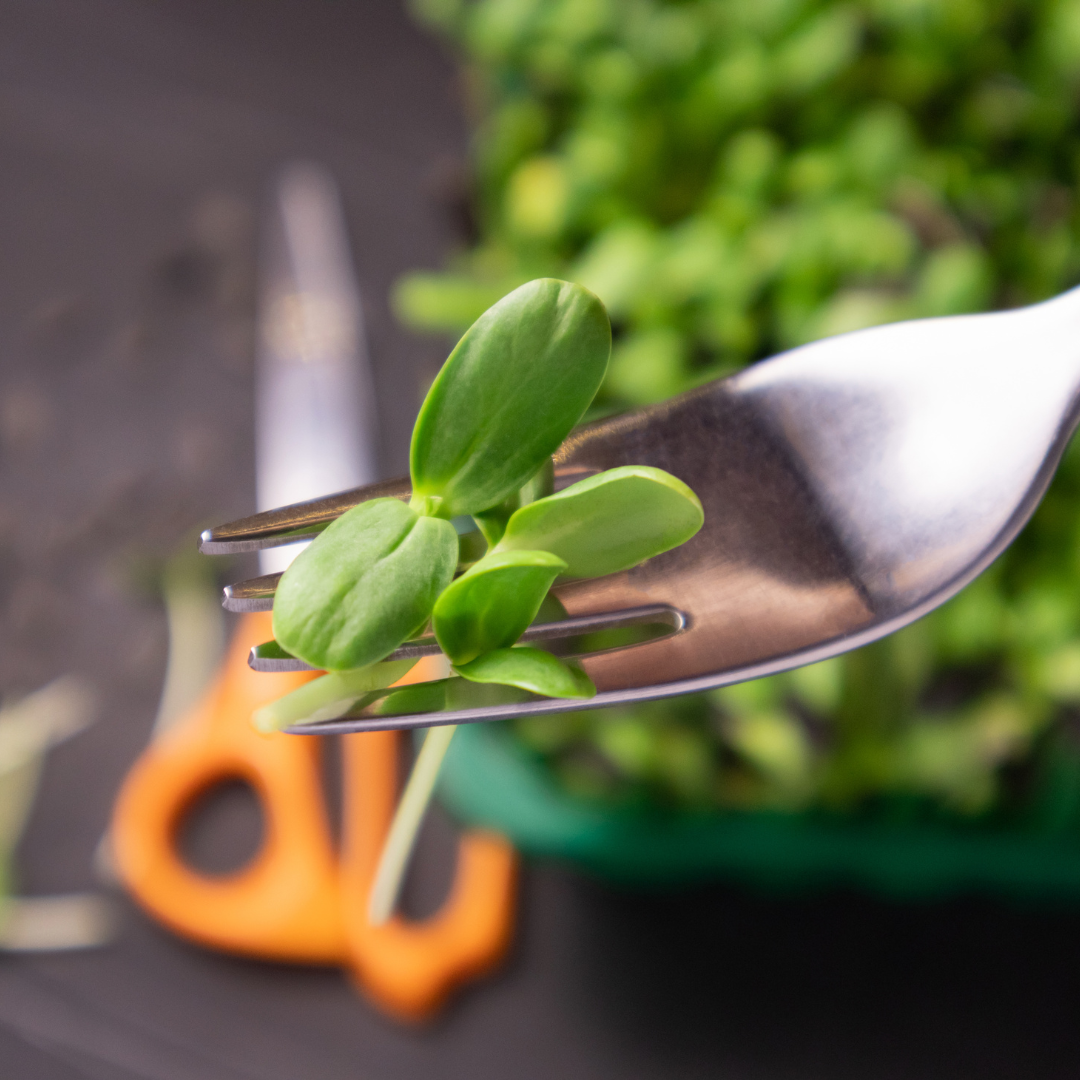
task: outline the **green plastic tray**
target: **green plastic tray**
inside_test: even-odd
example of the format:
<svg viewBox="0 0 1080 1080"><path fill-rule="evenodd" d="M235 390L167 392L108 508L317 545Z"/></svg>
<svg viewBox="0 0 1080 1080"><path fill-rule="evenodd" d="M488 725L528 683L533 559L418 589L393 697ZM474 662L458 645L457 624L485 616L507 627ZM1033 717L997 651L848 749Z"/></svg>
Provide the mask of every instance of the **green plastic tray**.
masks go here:
<svg viewBox="0 0 1080 1080"><path fill-rule="evenodd" d="M1080 899L1080 835L1073 828L1053 834L971 825L862 822L827 815L754 812L660 813L602 807L566 794L503 724L462 725L451 745L440 781L440 799L465 824L490 827L507 836L526 855L567 860L600 876L638 883L671 883L724 878L776 887L802 889L844 884L860 886L896 897L929 897L975 891L1072 900Z"/></svg>

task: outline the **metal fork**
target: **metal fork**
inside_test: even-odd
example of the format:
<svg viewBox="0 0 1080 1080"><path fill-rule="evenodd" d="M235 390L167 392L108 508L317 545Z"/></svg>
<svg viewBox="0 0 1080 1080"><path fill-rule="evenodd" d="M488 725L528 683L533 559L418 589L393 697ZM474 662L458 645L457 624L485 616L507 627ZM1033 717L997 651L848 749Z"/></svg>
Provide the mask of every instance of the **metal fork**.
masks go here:
<svg viewBox="0 0 1080 1080"><path fill-rule="evenodd" d="M453 679L363 699L343 718L293 730L323 733L456 723L621 704L710 689L826 659L895 631L946 601L990 564L1014 538L1041 499L1080 416L1080 289L1051 301L1014 311L923 320L867 329L804 346L658 405L593 423L574 432L555 457L559 485L625 463L660 466L696 490L705 509L705 526L691 542L624 573L559 586L554 590L569 618L530 629L532 640L554 639L619 624L661 623L667 631L645 642L581 657L599 692L589 701L545 699ZM204 532L200 549L209 553L253 550L313 535L346 509L378 495L408 498L408 480L397 480L257 515ZM272 576L230 586L225 605L235 609L272 604ZM402 646L401 655L437 648L427 639Z"/></svg>

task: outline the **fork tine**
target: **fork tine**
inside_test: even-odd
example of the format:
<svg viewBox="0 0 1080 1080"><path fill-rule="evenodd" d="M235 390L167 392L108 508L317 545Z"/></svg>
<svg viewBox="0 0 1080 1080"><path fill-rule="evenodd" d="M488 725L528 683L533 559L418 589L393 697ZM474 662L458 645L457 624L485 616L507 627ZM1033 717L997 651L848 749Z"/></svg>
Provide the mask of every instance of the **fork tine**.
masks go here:
<svg viewBox="0 0 1080 1080"><path fill-rule="evenodd" d="M222 605L226 610L239 613L272 610L274 594L283 572L278 572L249 579L225 586L223 590L224 595Z"/></svg>
<svg viewBox="0 0 1080 1080"><path fill-rule="evenodd" d="M617 628L654 625L668 627L667 633L679 633L687 627L687 618L684 613L667 604L655 604L576 616L544 623L534 623L521 635L520 642L554 641ZM248 663L253 670L267 672L313 670L312 666L286 652L277 642L272 640L253 647L250 651ZM435 638L429 635L408 641L387 657L388 661L418 658L439 653L441 650Z"/></svg>
<svg viewBox="0 0 1080 1080"><path fill-rule="evenodd" d="M406 501L411 497L411 480L407 477L401 477L266 511L205 530L200 534L199 549L203 554L233 554L260 550L311 539L342 514L363 502L378 498L391 497ZM555 489L560 490L599 471L596 467L581 465L564 465L555 469ZM263 610L263 608L229 608L229 610Z"/></svg>
<svg viewBox="0 0 1080 1080"><path fill-rule="evenodd" d="M275 639L250 648L248 666L253 670L260 672L274 672L319 670L312 665L291 655L280 646ZM392 661L407 659L416 659L439 654L441 650L434 637L429 636L411 640L400 647L385 660Z"/></svg>
<svg viewBox="0 0 1080 1080"><path fill-rule="evenodd" d="M398 478L266 511L202 531L198 549L205 554L229 554L252 551L289 544L314 537L340 515L362 503L376 498L391 497L407 501L412 494L409 478Z"/></svg>

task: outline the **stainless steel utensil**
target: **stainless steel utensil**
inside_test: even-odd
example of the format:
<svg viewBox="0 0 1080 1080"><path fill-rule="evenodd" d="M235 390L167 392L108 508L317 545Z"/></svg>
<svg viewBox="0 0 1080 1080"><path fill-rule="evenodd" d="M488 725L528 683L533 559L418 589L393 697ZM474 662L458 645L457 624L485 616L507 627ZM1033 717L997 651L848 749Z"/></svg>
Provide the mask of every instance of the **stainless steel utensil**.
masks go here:
<svg viewBox="0 0 1080 1080"><path fill-rule="evenodd" d="M642 643L582 657L599 693L589 701L540 699L508 688L483 687L453 679L358 701L348 717L294 730L319 733L444 724L607 706L704 690L823 660L891 633L943 603L981 572L1012 541L1039 501L1080 418L1080 289L1021 310L916 321L868 329L801 347L658 405L594 423L574 432L555 457L560 485L609 467L639 463L666 469L693 487L705 507L705 526L689 543L622 574L559 586L555 592L571 618L531 630L533 639L578 633L617 621L667 622L669 632ZM344 510L378 494L407 498L408 481L394 481L258 515L203 533L201 550L210 553L263 548L315 533ZM273 581L232 586L230 604L271 604Z"/></svg>

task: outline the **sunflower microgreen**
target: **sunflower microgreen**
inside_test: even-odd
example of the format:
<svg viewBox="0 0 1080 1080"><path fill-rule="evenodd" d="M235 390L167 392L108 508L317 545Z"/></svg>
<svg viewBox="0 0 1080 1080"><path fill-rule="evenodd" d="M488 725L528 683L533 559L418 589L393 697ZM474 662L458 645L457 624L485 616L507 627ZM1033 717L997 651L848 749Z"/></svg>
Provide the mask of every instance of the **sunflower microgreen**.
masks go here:
<svg viewBox="0 0 1080 1080"><path fill-rule="evenodd" d="M497 684L535 695L589 699L597 690L583 668L543 650L515 644L543 608L559 609L549 590L558 577L598 577L623 570L688 541L704 522L700 501L684 483L659 469L641 466L617 467L553 494L552 455L584 414L605 375L610 349L610 328L604 307L590 291L570 282L542 278L519 287L488 310L459 341L431 388L414 427L410 454L411 502L388 498L362 503L336 520L291 564L278 585L274 603L274 638L282 650L330 673L259 711L255 722L263 730L340 716L362 701L375 710L437 707L455 685ZM371 911L380 921L390 914L422 813L453 727L428 740L385 849ZM429 624L459 678L381 693L413 666L411 661L383 662L400 644L422 632ZM484 538L477 545L462 543L452 521L470 515Z"/></svg>

